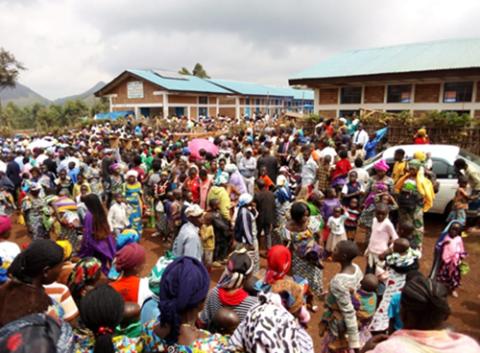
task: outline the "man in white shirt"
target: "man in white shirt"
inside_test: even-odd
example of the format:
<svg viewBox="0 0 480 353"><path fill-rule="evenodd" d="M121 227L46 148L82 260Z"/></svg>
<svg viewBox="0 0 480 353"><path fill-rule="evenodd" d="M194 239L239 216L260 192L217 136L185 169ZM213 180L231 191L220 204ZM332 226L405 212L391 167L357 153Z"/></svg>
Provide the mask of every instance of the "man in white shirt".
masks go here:
<svg viewBox="0 0 480 353"><path fill-rule="evenodd" d="M354 133L352 142L356 145L362 145L363 148L365 145L369 140L369 136L367 132L367 131L364 130L363 126L364 125L360 123L356 132Z"/></svg>
<svg viewBox="0 0 480 353"><path fill-rule="evenodd" d="M255 175L257 167L257 161L255 157L253 157L253 149L249 147L245 149L245 156L240 159L238 166L238 168L244 179L246 184L247 190L249 194L253 195L254 191Z"/></svg>
<svg viewBox="0 0 480 353"><path fill-rule="evenodd" d="M118 236L123 230L129 226L129 208L127 204L123 200L122 194L117 194L113 196L115 197L115 202L111 206L108 212L108 216L107 217L109 225L113 232Z"/></svg>

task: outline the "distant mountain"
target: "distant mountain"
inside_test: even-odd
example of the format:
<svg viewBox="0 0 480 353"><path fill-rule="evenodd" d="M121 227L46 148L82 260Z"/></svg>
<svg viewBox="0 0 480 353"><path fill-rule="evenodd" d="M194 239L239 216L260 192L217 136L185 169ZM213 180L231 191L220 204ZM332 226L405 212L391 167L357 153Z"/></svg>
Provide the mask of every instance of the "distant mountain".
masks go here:
<svg viewBox="0 0 480 353"><path fill-rule="evenodd" d="M15 87L11 88L10 87L0 90L0 97L2 105L3 105L9 102L12 102L19 106L25 106L36 103L39 103L47 105L51 103L51 101L37 93L28 87L19 83L17 83Z"/></svg>
<svg viewBox="0 0 480 353"><path fill-rule="evenodd" d="M96 83L93 87L84 92L79 94L61 98L59 98L53 101L54 105L55 104L63 105L66 101L71 100L81 100L85 102L86 104L90 105L94 104L95 100L99 98L94 97L94 92L95 92L104 86L105 86L105 83L100 81L101 82Z"/></svg>

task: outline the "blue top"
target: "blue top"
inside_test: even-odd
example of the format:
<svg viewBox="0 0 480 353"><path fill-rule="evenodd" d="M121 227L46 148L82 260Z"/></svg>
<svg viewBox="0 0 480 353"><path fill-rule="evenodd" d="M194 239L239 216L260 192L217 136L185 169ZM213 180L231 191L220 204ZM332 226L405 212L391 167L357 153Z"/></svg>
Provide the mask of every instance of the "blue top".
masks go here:
<svg viewBox="0 0 480 353"><path fill-rule="evenodd" d="M401 321L400 314L400 310L401 292L397 292L392 295L388 309L388 315L389 319L393 319L394 323L394 328L395 330L399 330L403 328L403 322Z"/></svg>

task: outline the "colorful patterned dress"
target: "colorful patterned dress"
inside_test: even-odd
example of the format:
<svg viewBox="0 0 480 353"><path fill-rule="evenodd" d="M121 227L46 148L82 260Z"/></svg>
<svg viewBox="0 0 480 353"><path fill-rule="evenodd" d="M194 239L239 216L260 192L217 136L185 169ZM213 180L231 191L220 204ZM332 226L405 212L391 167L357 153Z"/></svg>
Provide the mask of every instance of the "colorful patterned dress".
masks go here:
<svg viewBox="0 0 480 353"><path fill-rule="evenodd" d="M141 183L137 181L133 184L125 183L124 186L124 194L126 201L131 207L133 211L129 214L129 220L131 227L137 231L140 236L143 228L142 223L142 210L143 206L142 197L142 187Z"/></svg>
<svg viewBox="0 0 480 353"><path fill-rule="evenodd" d="M367 197L364 201L364 209L360 216L359 220L359 224L366 228L370 230L372 226L376 206L375 201L377 194L387 192L392 195L394 189L393 180L388 177L378 180L375 176L369 179L366 190Z"/></svg>
<svg viewBox="0 0 480 353"><path fill-rule="evenodd" d="M116 353L139 353L143 352L143 342L140 337L136 338L131 338L125 335L117 335L112 338L114 348ZM94 350L95 340L93 333L89 330L85 329L81 330L79 329L74 331L74 353L93 353Z"/></svg>
<svg viewBox="0 0 480 353"><path fill-rule="evenodd" d="M188 353L215 353L226 352L226 347L228 343L228 337L217 334L211 334L207 331L201 330L199 331L207 335L205 338L200 338L196 340L190 345L182 345L176 344L172 345L168 345L164 339L156 335L154 329L158 322L156 320L152 320L144 326L144 330L142 334L142 338L144 343L144 353L161 353L165 352Z"/></svg>
<svg viewBox="0 0 480 353"><path fill-rule="evenodd" d="M43 239L48 237L47 231L43 223L43 217L44 211L46 204L43 198L39 197L35 198L28 195L23 199L21 209L25 217L25 220L29 233L34 240L39 239Z"/></svg>
<svg viewBox="0 0 480 353"><path fill-rule="evenodd" d="M281 236L284 241L288 241L293 249L292 254L292 275L296 275L308 280L309 287L316 296L321 296L323 289L323 269L318 265L305 259L305 255L309 250L313 250L313 246L319 241L316 235L322 231L323 227L323 221L321 216L311 216L306 230L299 232L292 232L285 227L281 229ZM323 254L318 254L320 258Z"/></svg>

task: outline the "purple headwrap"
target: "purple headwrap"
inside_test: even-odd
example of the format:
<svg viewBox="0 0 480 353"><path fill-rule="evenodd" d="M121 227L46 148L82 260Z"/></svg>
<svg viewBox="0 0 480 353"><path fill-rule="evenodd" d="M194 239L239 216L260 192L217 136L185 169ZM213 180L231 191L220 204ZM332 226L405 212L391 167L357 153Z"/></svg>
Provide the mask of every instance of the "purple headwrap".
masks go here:
<svg viewBox="0 0 480 353"><path fill-rule="evenodd" d="M171 328L170 334L166 337L167 344L173 344L177 342L181 321L181 314L187 310L196 306L206 298L209 289L210 279L208 272L202 263L194 258L185 256L176 259L172 263L168 265L164 272L160 283L159 296L160 324L162 325L169 324Z"/></svg>
<svg viewBox="0 0 480 353"><path fill-rule="evenodd" d="M376 170L381 170L385 172L390 169L390 168L383 158L373 165L373 167Z"/></svg>
<svg viewBox="0 0 480 353"><path fill-rule="evenodd" d="M389 170L389 167L387 163L382 159L375 163L373 167L375 170L384 171L386 171L385 172Z"/></svg>

